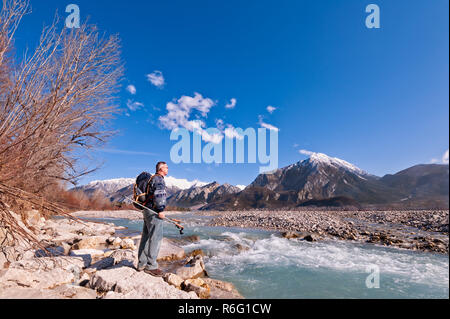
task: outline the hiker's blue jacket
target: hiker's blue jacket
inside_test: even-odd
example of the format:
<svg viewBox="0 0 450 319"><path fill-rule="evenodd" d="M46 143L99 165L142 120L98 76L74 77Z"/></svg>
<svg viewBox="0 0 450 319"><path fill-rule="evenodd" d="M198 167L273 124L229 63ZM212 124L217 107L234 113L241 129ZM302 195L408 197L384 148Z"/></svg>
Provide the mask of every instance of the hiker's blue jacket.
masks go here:
<svg viewBox="0 0 450 319"><path fill-rule="evenodd" d="M152 207L151 207L154 211L158 213L163 212L166 207L166 201L167 197L166 192L166 187L164 179L165 178L160 175L156 175L151 181L151 183L149 188L150 194L153 194Z"/></svg>

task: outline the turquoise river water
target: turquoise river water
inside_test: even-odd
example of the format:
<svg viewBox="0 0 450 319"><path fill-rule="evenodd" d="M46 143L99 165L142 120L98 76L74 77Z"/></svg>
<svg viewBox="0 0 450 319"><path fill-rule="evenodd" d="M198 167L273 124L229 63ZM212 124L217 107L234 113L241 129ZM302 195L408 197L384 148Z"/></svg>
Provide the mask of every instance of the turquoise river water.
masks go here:
<svg viewBox="0 0 450 319"><path fill-rule="evenodd" d="M210 277L232 283L245 298L288 299L314 298L318 299L351 298L393 298L397 299L412 298L449 298L449 259L448 255L411 251L368 244L337 241L308 242L282 238L274 232L240 228L210 227L206 226L209 217L197 216L184 213L181 217L186 227L184 236L196 235L200 237L200 242L179 244L188 252L197 249L202 249L206 255L204 259L206 268ZM128 235L140 234L144 222L120 219L101 219L127 228ZM164 237L178 239L183 238L172 224L164 224Z"/></svg>

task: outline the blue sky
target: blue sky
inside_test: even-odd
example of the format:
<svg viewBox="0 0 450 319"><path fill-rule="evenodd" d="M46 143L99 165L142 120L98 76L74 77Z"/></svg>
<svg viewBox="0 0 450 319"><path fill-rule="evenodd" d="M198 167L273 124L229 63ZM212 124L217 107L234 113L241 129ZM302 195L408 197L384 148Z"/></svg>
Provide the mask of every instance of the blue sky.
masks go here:
<svg viewBox="0 0 450 319"><path fill-rule="evenodd" d="M346 160L373 174L381 176L421 163L440 162L449 145L449 64L448 0L416 1L345 0L315 1L214 1L208 0L178 1L91 1L31 0L33 13L25 17L17 34L16 45L19 53L27 44L31 49L36 43L43 25L50 23L56 10L65 18L65 6L73 2L80 7L82 20L88 18L103 31L120 34L123 46L123 59L126 69L120 100L124 112L110 124L119 132L105 147L105 151L97 151L92 155L103 164L101 170L79 181L85 183L95 179L134 177L144 170L152 171L157 160L166 160L174 177L246 185L252 182L259 172L260 164L173 164L169 155L174 142L169 140L170 132L159 120L169 113L166 108L169 102L180 105L177 100L200 93L204 103L213 102L205 114L193 109L188 120L201 119L207 127L216 127L216 120L240 128L261 128L261 121L279 129L279 168L307 158L300 150L319 152ZM365 25L366 5L376 3L381 9L381 29L368 29ZM158 87L149 81L148 74L163 75L165 85ZM234 108L225 108L232 98L237 100ZM126 88L132 84L137 91L132 95ZM267 109L268 105L276 108L271 114Z"/></svg>

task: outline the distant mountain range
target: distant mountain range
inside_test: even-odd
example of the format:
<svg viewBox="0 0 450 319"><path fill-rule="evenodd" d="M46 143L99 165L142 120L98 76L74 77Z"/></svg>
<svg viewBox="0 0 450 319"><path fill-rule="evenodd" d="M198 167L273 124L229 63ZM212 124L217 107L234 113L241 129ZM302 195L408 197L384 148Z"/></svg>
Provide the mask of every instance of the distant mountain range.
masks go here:
<svg viewBox="0 0 450 319"><path fill-rule="evenodd" d="M166 176L165 181L167 189L169 206L170 205L186 208L190 208L196 206L200 207L218 199L224 195L237 193L243 190L246 186L234 186L227 184L221 185L216 182L211 183L203 182L197 180L193 181L189 181L185 179L178 179L171 176ZM109 199L113 202L122 202L133 194L133 190L135 178L120 178L110 180L94 181L86 185L73 188L71 191L81 191L90 196L97 194L101 195Z"/></svg>
<svg viewBox="0 0 450 319"><path fill-rule="evenodd" d="M254 208L291 208L308 206L339 207L347 206L360 207L364 205L394 205L398 207L431 208L449 208L449 166L433 164L414 166L393 175L387 175L381 178L370 174L345 161L322 154L312 154L310 158L270 173L261 174L247 187L205 182L181 180L170 177L165 178L169 196L168 205L195 209L216 210L249 209ZM113 201L121 201L124 195L128 196L132 194L134 179L119 179L106 181L97 181L75 189L89 193L100 192Z"/></svg>

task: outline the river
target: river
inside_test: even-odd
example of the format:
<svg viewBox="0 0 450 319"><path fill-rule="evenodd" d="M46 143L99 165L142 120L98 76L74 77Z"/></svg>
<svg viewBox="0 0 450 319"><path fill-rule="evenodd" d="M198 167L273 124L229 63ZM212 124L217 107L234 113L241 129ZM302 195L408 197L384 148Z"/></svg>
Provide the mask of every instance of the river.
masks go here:
<svg viewBox="0 0 450 319"><path fill-rule="evenodd" d="M300 299L304 298L327 299L344 298L397 299L449 298L449 256L445 255L378 246L377 245L339 241L308 242L282 238L276 232L241 228L208 227L207 223L210 217L184 214L173 218L182 218L186 227L184 236L199 235L200 242L179 244L188 252L197 249L202 249L207 254L204 258L206 269L212 278L231 282L246 299ZM127 235L140 234L143 222L123 219L101 219L127 228ZM183 238L172 224L164 224L164 236L178 240Z"/></svg>

